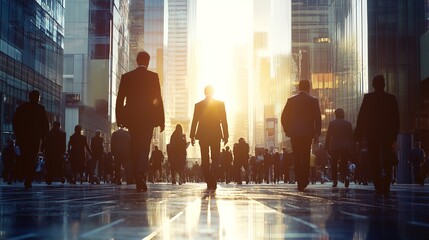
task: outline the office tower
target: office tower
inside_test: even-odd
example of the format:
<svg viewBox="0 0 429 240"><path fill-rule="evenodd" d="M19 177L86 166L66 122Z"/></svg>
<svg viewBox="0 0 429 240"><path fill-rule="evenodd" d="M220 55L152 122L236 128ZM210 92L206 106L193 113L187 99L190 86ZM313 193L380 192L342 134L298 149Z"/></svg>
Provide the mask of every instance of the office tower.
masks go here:
<svg viewBox="0 0 429 240"><path fill-rule="evenodd" d="M115 122L115 106L117 90L119 86L120 76L128 70L128 1L124 0L118 1L105 1L89 0L87 1L66 1L66 15L65 19L66 25L64 63L64 77L63 82L64 86L65 112L65 130L68 135L72 134L75 125L80 124L88 138L95 134L95 130L101 130L108 142L109 136Z"/></svg>
<svg viewBox="0 0 429 240"><path fill-rule="evenodd" d="M0 25L0 98L2 102L0 109L0 147L3 147L6 141L13 137L12 118L16 108L19 104L28 101L28 93L32 90L38 90L41 94L41 102L47 110L49 122L63 121L63 116L61 100L63 63L64 31L64 0L42 1L29 0L27 1L0 1L1 6Z"/></svg>

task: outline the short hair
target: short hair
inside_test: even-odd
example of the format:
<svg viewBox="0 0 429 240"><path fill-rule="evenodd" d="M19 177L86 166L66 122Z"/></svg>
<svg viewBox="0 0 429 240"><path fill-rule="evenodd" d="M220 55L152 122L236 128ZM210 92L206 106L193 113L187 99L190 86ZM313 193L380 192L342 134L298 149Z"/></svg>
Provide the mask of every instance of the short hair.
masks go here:
<svg viewBox="0 0 429 240"><path fill-rule="evenodd" d="M150 56L148 52L144 51L142 51L137 54L136 61L138 65L143 65L148 66L150 60Z"/></svg>
<svg viewBox="0 0 429 240"><path fill-rule="evenodd" d="M79 125L76 125L74 129L75 134L76 133L80 133L82 129L83 128Z"/></svg>
<svg viewBox="0 0 429 240"><path fill-rule="evenodd" d="M214 92L214 90L213 86L209 85L207 85L204 90L205 97L206 96L212 96Z"/></svg>
<svg viewBox="0 0 429 240"><path fill-rule="evenodd" d="M336 108L334 112L336 117L339 118L344 118L344 110L341 108Z"/></svg>
<svg viewBox="0 0 429 240"><path fill-rule="evenodd" d="M375 90L380 90L384 89L385 85L385 79L383 75L375 75L373 79L372 84Z"/></svg>
<svg viewBox="0 0 429 240"><path fill-rule="evenodd" d="M39 91L35 90L33 90L29 92L29 100L33 102L38 102L40 97L40 95Z"/></svg>
<svg viewBox="0 0 429 240"><path fill-rule="evenodd" d="M58 129L59 129L61 125L59 121L54 121L53 124L53 128Z"/></svg>
<svg viewBox="0 0 429 240"><path fill-rule="evenodd" d="M305 79L306 80L300 80L299 82L299 86L298 86L300 91L304 91L309 92L310 90L310 81Z"/></svg>

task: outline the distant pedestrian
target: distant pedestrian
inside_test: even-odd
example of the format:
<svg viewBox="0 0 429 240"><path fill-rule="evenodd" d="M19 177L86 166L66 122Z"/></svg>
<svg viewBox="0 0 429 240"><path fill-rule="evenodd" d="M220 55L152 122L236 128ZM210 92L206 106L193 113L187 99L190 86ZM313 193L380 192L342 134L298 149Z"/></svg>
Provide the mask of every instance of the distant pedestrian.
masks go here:
<svg viewBox="0 0 429 240"><path fill-rule="evenodd" d="M80 125L76 125L74 130L74 134L70 136L70 139L68 145L68 153L70 157L70 161L73 174L73 177L71 183L76 185L76 181L80 179L81 184L83 183L84 179L85 166L87 158L87 152L91 154L91 151L87 143L86 137L82 135L82 129Z"/></svg>
<svg viewBox="0 0 429 240"><path fill-rule="evenodd" d="M178 180L179 185L185 182L184 169L185 171L187 153L186 151L188 143L187 143L185 134L183 132L182 126L179 124L177 124L175 130L172 134L170 138L170 142L167 148L168 160L170 167L172 184L176 184L176 174L180 175L179 176L179 182Z"/></svg>
<svg viewBox="0 0 429 240"><path fill-rule="evenodd" d="M5 182L10 185L15 178L17 176L13 176L15 175L16 160L15 147L15 142L13 139L9 139L7 142L6 146L3 148L1 158L2 156L3 165L4 169L3 170L3 178Z"/></svg>
<svg viewBox="0 0 429 240"><path fill-rule="evenodd" d="M425 166L424 168L425 160L425 153L423 149L421 147L421 142L416 140L415 145L415 146L410 153L409 160L409 162L412 166L413 173L415 182L420 185L424 185L424 174Z"/></svg>
<svg viewBox="0 0 429 240"><path fill-rule="evenodd" d="M319 104L319 100L309 95L310 91L310 81L306 80L301 80L299 83L299 89L300 93L288 99L281 116L281 122L286 136L290 137L293 151L295 175L298 182L298 190L303 191L309 183L310 160L310 156L312 141L314 138L314 142L318 142L321 131L321 116Z"/></svg>
<svg viewBox="0 0 429 240"><path fill-rule="evenodd" d="M104 174L102 173L97 175L98 172L102 172L104 171L103 160L104 152L104 148L103 144L104 140L102 136L101 137L101 132L100 130L96 130L95 136L91 138L91 153L92 151L91 157L88 162L89 166L88 167L89 182L91 183L95 183L99 184L100 182L99 178ZM97 172L97 165L102 166Z"/></svg>
<svg viewBox="0 0 429 240"><path fill-rule="evenodd" d="M45 139L43 146L44 153L45 157L46 171L46 182L48 185L52 183L52 181L60 181L64 182L64 166L65 162L64 159L64 155L66 151L66 133L61 130L61 125L59 121L54 121L52 129L48 133Z"/></svg>
<svg viewBox="0 0 429 240"><path fill-rule="evenodd" d="M121 185L122 183L122 177L121 170L123 166L125 173L125 177L127 184L131 184L135 182L134 181L133 172L131 168L131 159L130 161L131 153L130 136L128 131L121 126L119 129L112 133L111 140L111 146L112 154L114 158L114 172L115 177L114 178L116 184Z"/></svg>
<svg viewBox="0 0 429 240"><path fill-rule="evenodd" d="M335 111L335 115L336 119L329 122L328 128L325 141L325 148L328 152L331 157L331 176L333 183L332 187L337 187L338 181L337 182L338 164L340 165L339 169L341 178L344 182L346 188L349 187L350 180L349 177L348 163L351 159L350 158L351 154L354 149L354 144L352 124L348 121L344 119L344 110L341 108L337 108Z"/></svg>
<svg viewBox="0 0 429 240"><path fill-rule="evenodd" d="M23 171L25 180L24 183L25 188L28 189L32 187L32 182L38 153L40 149L41 141L46 135L49 130L49 124L44 106L39 104L40 98L40 92L34 90L29 93L29 101L19 106L16 111L13 117L13 127L17 142L16 142L20 149L21 154L20 159L22 162Z"/></svg>
<svg viewBox="0 0 429 240"><path fill-rule="evenodd" d="M242 167L244 170L245 174L244 179L248 185L249 181L249 149L250 151L249 145L245 140L244 138L240 138L237 143L234 144L233 150L234 158L234 162L235 180L237 184L241 185L242 183Z"/></svg>
<svg viewBox="0 0 429 240"><path fill-rule="evenodd" d="M164 160L164 156L161 150L159 150L158 146L155 146L153 151L151 152L150 161L152 165L153 174L152 177L153 177L152 182L160 182L162 177L162 167Z"/></svg>
<svg viewBox="0 0 429 240"><path fill-rule="evenodd" d="M381 193L387 196L390 192L390 186L392 179L392 162L391 153L396 147L396 141L400 125L398 104L395 96L384 91L385 80L383 75L376 75L373 79L374 92L365 94L359 111L355 132L355 138L358 142L362 142L363 138L367 140L369 157L371 166L372 178L376 193Z"/></svg>

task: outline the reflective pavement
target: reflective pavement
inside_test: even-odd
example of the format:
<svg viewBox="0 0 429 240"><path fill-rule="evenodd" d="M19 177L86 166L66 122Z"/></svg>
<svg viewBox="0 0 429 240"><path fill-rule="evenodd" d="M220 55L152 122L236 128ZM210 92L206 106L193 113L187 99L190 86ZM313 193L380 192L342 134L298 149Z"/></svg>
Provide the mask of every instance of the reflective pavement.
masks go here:
<svg viewBox="0 0 429 240"><path fill-rule="evenodd" d="M344 189L340 183L338 189L333 189L330 183L310 185L304 192L298 192L295 184L253 185L218 184L218 188L215 192L206 190L204 183L187 183L181 186L162 183L148 184L149 191L145 193L137 193L134 186L125 185L119 186L107 184L95 185L72 185L56 183L50 186L43 184L36 184L27 192L20 183L11 186L1 183L0 188L0 239L197 239L399 239L429 239L429 187L413 185L393 185L390 197L375 195L372 186L363 186L351 184L349 189Z"/></svg>

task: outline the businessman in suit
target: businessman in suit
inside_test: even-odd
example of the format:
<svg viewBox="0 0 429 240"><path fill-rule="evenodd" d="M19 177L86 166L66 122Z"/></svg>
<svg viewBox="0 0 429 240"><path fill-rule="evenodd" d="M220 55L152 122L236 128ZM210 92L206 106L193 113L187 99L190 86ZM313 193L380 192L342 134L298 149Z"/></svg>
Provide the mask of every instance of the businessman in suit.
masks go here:
<svg viewBox="0 0 429 240"><path fill-rule="evenodd" d="M199 140L199 143L201 151L201 166L203 174L209 190L215 190L217 186L215 172L217 167L213 165L219 164L220 158L220 144L222 139L225 146L228 141L229 133L224 102L213 99L213 93L214 91L212 86L207 86L204 90L206 98L202 101L195 104L194 113L191 126L190 136L192 145L195 145L195 139ZM212 160L212 164L210 164L210 155Z"/></svg>
<svg viewBox="0 0 429 240"><path fill-rule="evenodd" d="M148 161L150 150L150 146L154 128L159 126L161 132L164 130L165 124L164 110L159 79L158 74L147 69L149 64L150 58L149 54L145 51L137 53L137 61L138 67L131 71L122 75L116 102L116 111L117 125L127 127L130 135L132 169L134 170L134 177L137 191L147 192L146 178L148 167Z"/></svg>
<svg viewBox="0 0 429 240"><path fill-rule="evenodd" d="M328 128L325 141L325 148L328 152L331 157L331 176L333 183L333 187L337 187L338 182L337 180L338 166L338 162L340 166L340 174L343 179L346 189L349 185L350 180L349 177L348 162L350 159L351 153L354 148L355 142L353 138L353 131L351 122L344 119L344 110L341 108L336 108L335 113L336 119L329 122Z"/></svg>
<svg viewBox="0 0 429 240"><path fill-rule="evenodd" d="M13 128L21 154L21 158L23 165L23 171L25 176L24 185L26 189L32 188L32 183L37 156L41 145L41 142L45 137L49 130L49 124L44 106L39 103L40 99L40 93L36 90L34 90L29 93L29 101L20 105L17 109L13 117Z"/></svg>
<svg viewBox="0 0 429 240"><path fill-rule="evenodd" d="M310 82L307 80L301 80L299 83L299 93L288 99L282 113L281 122L286 136L290 136L294 159L295 174L298 184L298 190L303 191L307 186L309 182L310 156L312 140L318 143L318 138L321 132L321 116L318 99L309 95L310 89Z"/></svg>
<svg viewBox="0 0 429 240"><path fill-rule="evenodd" d="M360 144L365 139L367 140L368 152L371 164L370 169L371 167L373 181L376 192L388 195L390 191L390 187L393 161L392 157L393 149L396 149L396 139L399 132L400 123L398 105L395 95L385 92L385 80L383 75L376 75L373 79L373 83L374 91L365 95L359 111L355 133L355 138ZM385 174L382 174L383 170Z"/></svg>

